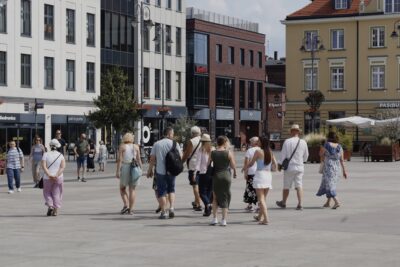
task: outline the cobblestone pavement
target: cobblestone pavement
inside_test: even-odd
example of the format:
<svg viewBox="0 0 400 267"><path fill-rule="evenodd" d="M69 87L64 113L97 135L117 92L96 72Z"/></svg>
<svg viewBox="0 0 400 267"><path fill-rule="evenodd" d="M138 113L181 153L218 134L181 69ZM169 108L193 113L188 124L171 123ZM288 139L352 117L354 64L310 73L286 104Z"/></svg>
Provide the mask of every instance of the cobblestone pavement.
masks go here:
<svg viewBox="0 0 400 267"><path fill-rule="evenodd" d="M339 181L338 196L343 205L337 210L321 209L324 199L315 196L320 180L317 164L306 164L304 211L296 211L295 191L291 193L286 211L276 208L275 201L281 199L282 173L273 173L273 189L267 199L271 223L267 226L260 226L252 221L253 214L246 212L242 197L245 183L241 174L232 184L232 203L227 227L209 226L210 218L203 217L201 213L190 210L192 198L191 188L188 184L186 171L177 178L176 218L171 220L158 220L154 211L157 206L151 186L152 181L143 177L138 188L135 212L133 216L117 214L122 206L118 190L118 182L114 177L115 163L109 163L105 173L88 173L88 183L77 182L73 162L69 162L65 175L64 204L57 217L47 217L41 190L32 188L29 167L23 175L23 192L7 195L6 176L0 176L0 266L290 266L400 266L399 248L400 244L400 205L398 199L400 192L399 162L387 163L365 163L355 157L348 165L349 179ZM237 153L238 163L241 168L242 153Z"/></svg>

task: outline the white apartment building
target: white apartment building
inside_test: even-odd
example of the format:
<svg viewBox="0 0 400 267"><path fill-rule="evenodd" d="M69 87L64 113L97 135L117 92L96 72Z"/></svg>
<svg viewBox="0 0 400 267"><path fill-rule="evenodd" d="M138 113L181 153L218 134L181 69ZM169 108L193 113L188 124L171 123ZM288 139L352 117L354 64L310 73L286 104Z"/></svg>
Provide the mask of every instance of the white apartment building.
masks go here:
<svg viewBox="0 0 400 267"><path fill-rule="evenodd" d="M0 96L1 100L0 109L0 146L4 146L9 139L19 140L19 144L25 153L29 153L32 139L36 132L48 143L54 135L56 129L61 129L67 142L75 142L80 132L87 132L92 138L101 139L100 132L89 126L84 115L94 108L93 99L99 96L100 90L100 0L0 0ZM44 103L44 109L38 109L36 120L33 111L24 111L24 103L29 103L31 107L35 104L35 98L38 103Z"/></svg>
<svg viewBox="0 0 400 267"><path fill-rule="evenodd" d="M135 71L137 79L135 81L135 87L141 89L141 49L143 49L144 82L142 95L142 90L136 90L138 102L144 100L144 107L147 109L144 115L144 126L147 126L153 134L149 138L145 138L145 143L151 143L158 138L158 131L161 127L161 116L159 111L163 104L168 111L165 117L167 122L172 122L181 116L186 116L186 97L185 93L186 77L186 0L137 0L142 2L144 19L152 21L153 25L144 35L143 46L141 41L140 26L136 28L135 34L136 46L135 52L139 56L135 56ZM162 34L164 31L164 50L162 43Z"/></svg>

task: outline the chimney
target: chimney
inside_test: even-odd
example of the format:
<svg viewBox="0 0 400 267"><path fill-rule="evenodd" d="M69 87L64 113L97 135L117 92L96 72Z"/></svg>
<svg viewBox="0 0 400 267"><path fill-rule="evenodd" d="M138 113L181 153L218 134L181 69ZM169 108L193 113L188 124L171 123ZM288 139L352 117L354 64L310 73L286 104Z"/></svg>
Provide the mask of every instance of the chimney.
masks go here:
<svg viewBox="0 0 400 267"><path fill-rule="evenodd" d="M274 60L278 60L278 51L274 51Z"/></svg>

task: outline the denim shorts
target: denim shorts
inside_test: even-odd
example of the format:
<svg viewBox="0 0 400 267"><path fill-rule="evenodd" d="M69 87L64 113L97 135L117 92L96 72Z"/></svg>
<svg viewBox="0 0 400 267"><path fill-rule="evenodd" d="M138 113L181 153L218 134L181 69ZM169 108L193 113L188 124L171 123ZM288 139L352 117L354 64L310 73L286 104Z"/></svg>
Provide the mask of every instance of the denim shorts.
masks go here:
<svg viewBox="0 0 400 267"><path fill-rule="evenodd" d="M188 178L189 184L193 186L198 185L198 173L194 171L190 170L188 172Z"/></svg>
<svg viewBox="0 0 400 267"><path fill-rule="evenodd" d="M175 181L176 177L175 176L165 175L156 174L157 190L157 195L158 197L162 197L166 195L166 194L175 193Z"/></svg>
<svg viewBox="0 0 400 267"><path fill-rule="evenodd" d="M78 156L76 160L77 162L77 166L78 168L83 167L85 167L87 163L87 158L84 154L83 156Z"/></svg>

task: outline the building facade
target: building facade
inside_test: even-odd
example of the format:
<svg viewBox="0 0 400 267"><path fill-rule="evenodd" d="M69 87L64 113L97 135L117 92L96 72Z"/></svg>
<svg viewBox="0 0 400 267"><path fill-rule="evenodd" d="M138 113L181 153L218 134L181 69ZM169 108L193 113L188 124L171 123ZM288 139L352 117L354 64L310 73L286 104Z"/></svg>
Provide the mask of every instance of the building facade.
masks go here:
<svg viewBox="0 0 400 267"><path fill-rule="evenodd" d="M325 120L357 115L375 118L380 116L379 114L387 109L398 109L400 105L400 76L399 37L400 1L396 0L316 0L305 7L288 16L284 22L286 26L287 107L285 125L286 131L291 123L299 123L306 133L310 132L312 123L317 131L323 129ZM304 100L308 93L313 90L320 90L324 95L326 100L312 120ZM373 139L369 129L354 134L359 141ZM316 51L315 56L311 58L312 50Z"/></svg>
<svg viewBox="0 0 400 267"><path fill-rule="evenodd" d="M1 3L0 8L0 96L2 100L0 106L0 138L2 147L9 140L18 140L20 146L25 153L29 153L32 140L36 133L42 137L47 145L57 129L61 129L67 142L75 142L80 132L87 132L91 138L100 138L99 133L86 122L85 114L94 108L92 100L100 94L100 26L100 2L95 0L46 1L16 0L12 1L8 0ZM35 102L39 103L36 117L32 110ZM28 104L25 110L24 103Z"/></svg>
<svg viewBox="0 0 400 267"><path fill-rule="evenodd" d="M266 132L266 119L265 64L265 35L258 32L258 24L188 7L187 12L187 74L186 99L189 115L198 121L198 125L207 128L213 138L222 135L226 135L232 139L240 136L243 141L252 137L261 135Z"/></svg>

